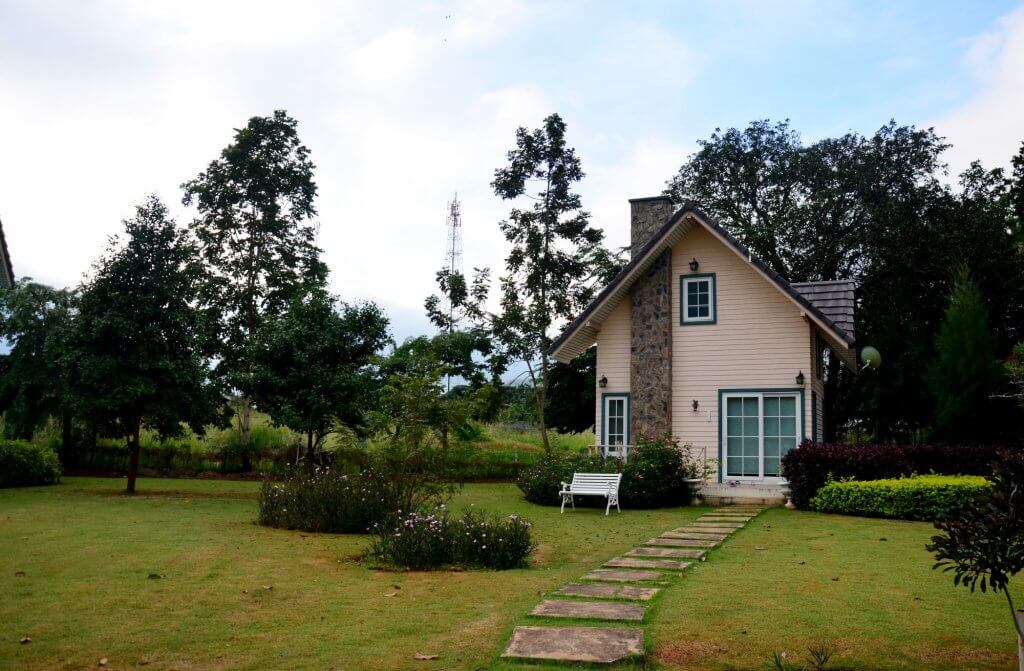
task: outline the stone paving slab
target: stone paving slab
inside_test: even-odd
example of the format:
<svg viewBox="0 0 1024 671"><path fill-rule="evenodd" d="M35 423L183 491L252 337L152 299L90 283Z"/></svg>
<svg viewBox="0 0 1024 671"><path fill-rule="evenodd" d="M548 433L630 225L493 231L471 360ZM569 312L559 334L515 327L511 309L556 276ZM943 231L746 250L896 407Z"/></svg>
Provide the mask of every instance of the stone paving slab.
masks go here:
<svg viewBox="0 0 1024 671"><path fill-rule="evenodd" d="M592 619L615 621L642 621L645 613L645 607L638 604L619 601L549 599L543 601L534 608L530 614L535 616Z"/></svg>
<svg viewBox="0 0 1024 671"><path fill-rule="evenodd" d="M685 527L662 533L660 537L665 538L673 538L699 540L705 540L724 541L729 537L729 533L713 533L689 529Z"/></svg>
<svg viewBox="0 0 1024 671"><path fill-rule="evenodd" d="M667 537L658 537L645 542L643 545L671 547L711 548L719 545L720 541L701 539L686 539Z"/></svg>
<svg viewBox="0 0 1024 671"><path fill-rule="evenodd" d="M658 580L662 578L662 574L655 571L619 569L599 569L593 570L589 573L581 577L583 579L588 580L618 582L636 582Z"/></svg>
<svg viewBox="0 0 1024 671"><path fill-rule="evenodd" d="M742 525L732 526L714 525L704 524L705 525L695 524L685 530L692 531L704 531L712 533L726 534L730 534L735 531L742 529Z"/></svg>
<svg viewBox="0 0 1024 671"><path fill-rule="evenodd" d="M604 598L619 598L643 601L648 601L661 590L655 587L644 587L606 583L569 583L558 590L553 594L568 596Z"/></svg>
<svg viewBox="0 0 1024 671"><path fill-rule="evenodd" d="M704 550L677 549L671 548L638 547L633 549L626 553L627 556L642 557L673 557L699 559L705 555Z"/></svg>
<svg viewBox="0 0 1024 671"><path fill-rule="evenodd" d="M603 566L607 567L620 568L660 569L666 570L683 570L690 565L688 562L669 559L623 557L619 557L607 561Z"/></svg>
<svg viewBox="0 0 1024 671"><path fill-rule="evenodd" d="M706 516L695 520L690 524L698 526L710 525L711 526L723 526L737 528L737 529L745 526L746 522L727 519L718 519L708 516Z"/></svg>
<svg viewBox="0 0 1024 671"><path fill-rule="evenodd" d="M753 519L753 517L739 516L715 515L705 515L695 521L702 522L722 522L732 524L746 523Z"/></svg>
<svg viewBox="0 0 1024 671"><path fill-rule="evenodd" d="M511 639L502 656L554 660L570 662L613 663L631 655L642 655L644 650L644 632L638 628L556 627L519 626L515 628Z"/></svg>

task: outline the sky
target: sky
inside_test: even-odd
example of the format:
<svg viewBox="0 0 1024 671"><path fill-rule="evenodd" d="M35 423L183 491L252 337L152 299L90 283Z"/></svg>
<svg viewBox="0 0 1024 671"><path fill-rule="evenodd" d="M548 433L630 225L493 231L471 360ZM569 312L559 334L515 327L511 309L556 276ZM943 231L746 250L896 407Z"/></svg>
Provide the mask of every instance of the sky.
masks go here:
<svg viewBox="0 0 1024 671"><path fill-rule="evenodd" d="M180 184L202 171L250 117L284 109L294 116L317 169L319 242L330 270L331 289L345 300L375 300L389 313L397 339L431 331L421 307L445 258L445 206L456 191L462 203L464 267L489 266L498 276L507 248L497 225L510 209L488 186L520 127L536 128L549 113L561 113L587 175L578 190L611 247L628 243L628 198L658 194L690 153L717 128L741 127L758 118L788 119L807 141L851 131L869 134L890 120L934 129L954 145L946 157L953 175L975 158L991 167L1007 165L1024 137L1024 4L1011 2L800 2L531 2L523 0L407 2L152 0L0 0L0 214L16 274L57 286L75 286L144 196L156 192L184 225L194 214L181 205Z"/></svg>

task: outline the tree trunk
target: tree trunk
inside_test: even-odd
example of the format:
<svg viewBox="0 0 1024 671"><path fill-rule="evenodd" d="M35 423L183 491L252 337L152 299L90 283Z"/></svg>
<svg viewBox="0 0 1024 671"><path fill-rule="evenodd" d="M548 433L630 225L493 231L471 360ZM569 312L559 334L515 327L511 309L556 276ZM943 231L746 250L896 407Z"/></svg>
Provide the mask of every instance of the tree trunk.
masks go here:
<svg viewBox="0 0 1024 671"><path fill-rule="evenodd" d="M61 455L65 467L72 465L76 465L77 460L75 457L75 448L73 436L72 415L69 411L63 411L61 417L62 432Z"/></svg>
<svg viewBox="0 0 1024 671"><path fill-rule="evenodd" d="M242 453L242 471L247 472L252 470L251 418L252 408L250 399L244 395L241 400L241 439L243 448Z"/></svg>
<svg viewBox="0 0 1024 671"><path fill-rule="evenodd" d="M550 446L546 422L545 410L546 400L546 395L548 384L548 364L546 356L542 355L541 360L541 377L539 389L537 394L538 412L538 417L543 447L546 452L550 452Z"/></svg>
<svg viewBox="0 0 1024 671"><path fill-rule="evenodd" d="M140 448L140 436L141 422L137 422L134 427L132 434L129 440L129 459L128 474L126 490L126 494L135 494L136 490L136 480L138 472Z"/></svg>
<svg viewBox="0 0 1024 671"><path fill-rule="evenodd" d="M1016 610L1016 616L1018 635L1018 661L1019 671L1024 671L1024 641L1019 632L1024 629L1024 610Z"/></svg>
<svg viewBox="0 0 1024 671"><path fill-rule="evenodd" d="M315 466L314 464L313 441L313 431L311 430L307 432L307 444L306 453L307 467L311 475L314 471Z"/></svg>

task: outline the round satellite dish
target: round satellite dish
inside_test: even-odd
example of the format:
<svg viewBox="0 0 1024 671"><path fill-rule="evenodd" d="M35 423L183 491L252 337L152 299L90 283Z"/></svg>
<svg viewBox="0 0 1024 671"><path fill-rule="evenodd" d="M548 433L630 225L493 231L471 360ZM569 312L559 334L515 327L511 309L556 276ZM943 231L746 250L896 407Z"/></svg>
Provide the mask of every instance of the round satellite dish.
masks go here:
<svg viewBox="0 0 1024 671"><path fill-rule="evenodd" d="M864 368L879 369L881 362L881 356L878 350L871 346L865 346L861 352L861 359L863 362Z"/></svg>

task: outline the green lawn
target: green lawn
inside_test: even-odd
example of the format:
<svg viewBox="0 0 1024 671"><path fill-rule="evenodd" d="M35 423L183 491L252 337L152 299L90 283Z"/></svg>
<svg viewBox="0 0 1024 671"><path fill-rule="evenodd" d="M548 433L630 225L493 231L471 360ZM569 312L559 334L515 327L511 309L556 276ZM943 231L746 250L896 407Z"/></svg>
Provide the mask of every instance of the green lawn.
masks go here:
<svg viewBox="0 0 1024 671"><path fill-rule="evenodd" d="M455 503L523 515L533 520L540 547L531 568L506 572L402 573L375 571L358 561L368 539L281 531L254 526L256 485L252 483L142 479L137 498L121 496L122 480L67 478L60 487L0 490L0 669L93 668L101 657L109 658L108 668L189 669L255 668L364 669L471 669L505 667L496 657L510 630L543 595L639 542L698 515L702 510L629 511L606 518L594 509L568 514L524 503L513 485L468 485ZM648 628L654 644L651 665L672 668L762 668L771 651L827 642L860 668L1010 668L1015 654L1004 601L953 589L948 578L932 572L923 544L930 533L929 525L835 517L773 509L673 585L654 603ZM437 662L414 661L415 653L439 654Z"/></svg>

